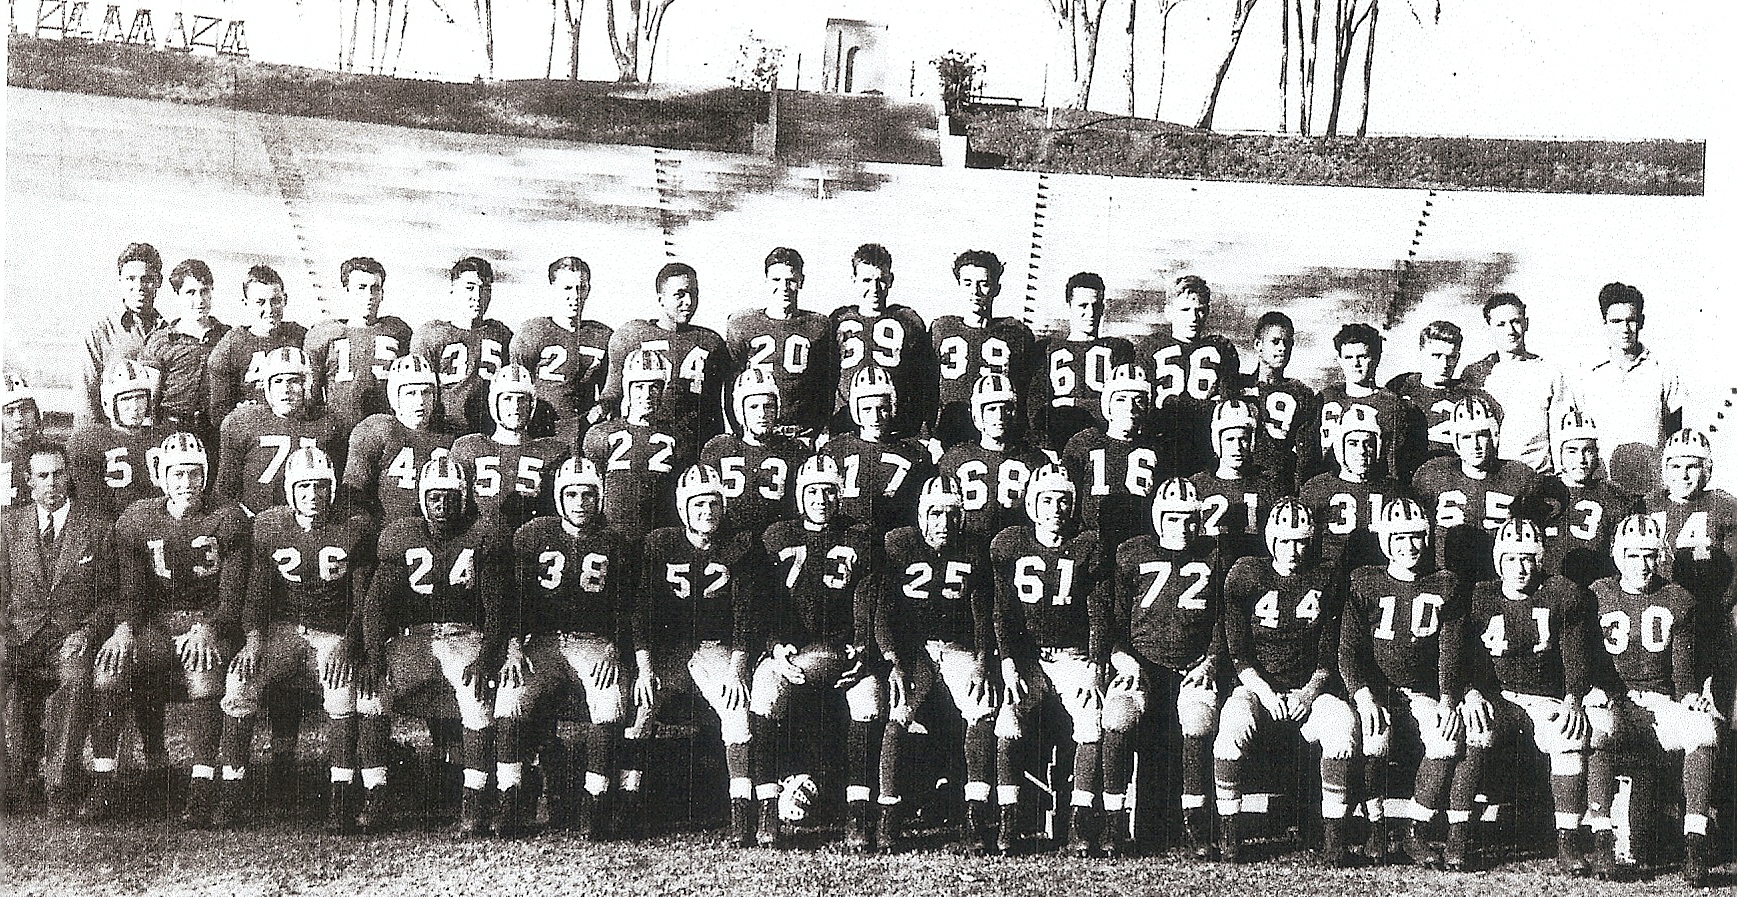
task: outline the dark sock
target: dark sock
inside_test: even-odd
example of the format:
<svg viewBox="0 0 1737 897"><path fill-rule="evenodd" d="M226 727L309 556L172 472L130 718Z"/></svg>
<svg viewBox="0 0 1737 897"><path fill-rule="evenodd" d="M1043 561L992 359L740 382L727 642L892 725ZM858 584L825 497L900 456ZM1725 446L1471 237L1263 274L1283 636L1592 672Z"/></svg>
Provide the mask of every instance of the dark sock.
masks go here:
<svg viewBox="0 0 1737 897"><path fill-rule="evenodd" d="M221 723L221 742L219 754L222 763L226 766L244 769L249 765L254 731L254 718L250 716L238 718L225 716Z"/></svg>
<svg viewBox="0 0 1737 897"><path fill-rule="evenodd" d="M905 724L890 722L884 727L879 769L879 789L882 797L900 796L903 792L899 781L902 747L908 735Z"/></svg>
<svg viewBox="0 0 1737 897"><path fill-rule="evenodd" d="M996 751L993 716L970 723L965 732L965 748L966 778L968 782L990 783Z"/></svg>
<svg viewBox="0 0 1737 897"><path fill-rule="evenodd" d="M358 731L358 720L353 716L329 720L328 724L326 752L331 768L352 769L356 768Z"/></svg>

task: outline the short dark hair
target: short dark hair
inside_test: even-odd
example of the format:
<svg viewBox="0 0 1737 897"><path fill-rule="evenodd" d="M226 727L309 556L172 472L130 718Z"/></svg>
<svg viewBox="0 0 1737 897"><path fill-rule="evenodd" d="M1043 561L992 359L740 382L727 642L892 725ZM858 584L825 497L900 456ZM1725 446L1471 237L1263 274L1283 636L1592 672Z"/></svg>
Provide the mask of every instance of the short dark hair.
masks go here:
<svg viewBox="0 0 1737 897"><path fill-rule="evenodd" d="M683 276L689 277L697 283L698 278L696 269L686 262L669 262L660 268L656 275L654 282L654 289L660 293L667 281L676 277Z"/></svg>
<svg viewBox="0 0 1737 897"><path fill-rule="evenodd" d="M483 284L487 285L491 284L495 278L494 271L491 264L487 260L473 256L468 256L457 261L451 268L449 272L449 280L455 281L464 274L472 272L476 273Z"/></svg>
<svg viewBox="0 0 1737 897"><path fill-rule="evenodd" d="M1281 328L1294 336L1296 331L1292 319L1285 313L1275 310L1271 310L1262 314L1257 320L1253 329L1254 336L1258 339L1266 330L1276 327Z"/></svg>
<svg viewBox="0 0 1737 897"><path fill-rule="evenodd" d="M1064 288L1064 299L1071 296L1072 291L1082 288L1094 290L1100 294L1100 300L1106 291L1105 283L1102 277L1094 272L1079 272L1072 275L1067 281Z"/></svg>
<svg viewBox="0 0 1737 897"><path fill-rule="evenodd" d="M852 272L854 276L858 265L869 265L877 268L884 272L891 272L893 264L893 258L889 250L881 244L875 243L866 243L859 246L851 255Z"/></svg>
<svg viewBox="0 0 1737 897"><path fill-rule="evenodd" d="M1360 344L1368 346L1373 360L1379 361L1382 352L1383 338L1378 330L1369 324L1358 322L1343 325L1335 335L1332 341L1337 355L1345 345Z"/></svg>
<svg viewBox="0 0 1737 897"><path fill-rule="evenodd" d="M1504 305L1511 305L1519 309L1522 315L1526 315L1526 304L1515 294L1508 292L1492 294L1483 302L1482 311L1484 319L1488 324L1494 310Z"/></svg>
<svg viewBox="0 0 1737 897"><path fill-rule="evenodd" d="M59 456L70 472L72 464L69 450L64 444L56 440L43 437L39 437L24 446L21 453L25 460L27 469L31 458L37 455L46 454Z"/></svg>
<svg viewBox="0 0 1737 897"><path fill-rule="evenodd" d="M143 262L147 267L147 273L160 279L162 275L162 261L161 256L154 246L148 243L136 242L128 245L119 256L117 260L117 275L126 264L136 261Z"/></svg>
<svg viewBox="0 0 1737 897"><path fill-rule="evenodd" d="M548 267L548 281L553 284L558 272L565 271L574 271L580 273L588 282L591 277L591 270L589 264L584 260L576 256L567 256L556 259Z"/></svg>
<svg viewBox="0 0 1737 897"><path fill-rule="evenodd" d="M1602 286L1598 296L1598 304L1602 318L1608 315L1609 307L1618 304L1632 304L1638 312L1644 313L1644 296L1638 288L1621 282L1613 282Z"/></svg>
<svg viewBox="0 0 1737 897"><path fill-rule="evenodd" d="M802 256L797 250L786 247L776 247L769 252L764 261L763 268L763 273L775 265L782 264L790 266L798 276L802 276L804 271L804 260Z"/></svg>
<svg viewBox="0 0 1737 897"><path fill-rule="evenodd" d="M263 264L258 264L249 268L243 282L243 291L249 283L259 283L276 287L282 290L286 290L285 283L281 276L273 267Z"/></svg>
<svg viewBox="0 0 1737 897"><path fill-rule="evenodd" d="M1176 291L1178 295L1191 293L1200 297L1203 302L1210 303L1212 299L1212 289L1202 277L1192 274L1185 274L1176 278L1175 283Z"/></svg>
<svg viewBox="0 0 1737 897"><path fill-rule="evenodd" d="M983 267L995 281L999 282L1005 270L1003 263L993 252L982 250L967 250L957 255L951 269L956 280L962 268L969 266Z"/></svg>
<svg viewBox="0 0 1737 897"><path fill-rule="evenodd" d="M1461 328L1452 322L1437 320L1428 324L1420 331L1419 342L1420 348L1429 341L1442 341L1450 343L1457 348L1463 345L1463 334Z"/></svg>
<svg viewBox="0 0 1737 897"><path fill-rule="evenodd" d="M347 286L350 275L357 271L374 274L383 285L386 278L386 271L383 265L371 257L356 257L347 260L340 265L340 286Z"/></svg>
<svg viewBox="0 0 1737 897"><path fill-rule="evenodd" d="M168 278L172 291L179 291L184 280L188 277L192 277L200 281L206 288L214 287L214 278L211 269L204 261L196 259L188 259L180 262L172 270Z"/></svg>

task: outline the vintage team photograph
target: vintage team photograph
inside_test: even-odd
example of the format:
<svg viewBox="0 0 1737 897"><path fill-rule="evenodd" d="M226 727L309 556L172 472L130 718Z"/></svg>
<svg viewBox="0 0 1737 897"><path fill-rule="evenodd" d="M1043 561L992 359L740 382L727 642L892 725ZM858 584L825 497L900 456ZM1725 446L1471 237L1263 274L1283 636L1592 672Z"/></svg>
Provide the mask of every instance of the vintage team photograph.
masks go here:
<svg viewBox="0 0 1737 897"><path fill-rule="evenodd" d="M1731 99L1720 3L1621 5L1480 0L11 0L6 56L4 281L0 310L0 865L6 894L1178 894L1686 894L1737 889L1737 365L1708 160Z"/></svg>

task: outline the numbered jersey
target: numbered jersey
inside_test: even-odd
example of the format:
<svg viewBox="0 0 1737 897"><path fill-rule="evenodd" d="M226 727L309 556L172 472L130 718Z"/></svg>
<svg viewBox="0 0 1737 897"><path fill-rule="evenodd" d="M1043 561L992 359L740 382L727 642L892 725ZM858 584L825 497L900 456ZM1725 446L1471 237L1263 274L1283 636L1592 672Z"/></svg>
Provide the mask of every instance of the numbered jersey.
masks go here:
<svg viewBox="0 0 1737 897"><path fill-rule="evenodd" d="M307 333L305 348L313 374L313 387L331 412L350 429L372 414L392 412L385 391L387 373L394 361L410 351L412 334L410 326L397 317L386 316L369 325L354 326L342 321L330 320L318 324Z"/></svg>
<svg viewBox="0 0 1737 897"><path fill-rule="evenodd" d="M1240 362L1235 348L1221 335L1205 335L1191 342L1182 342L1165 330L1142 340L1138 352L1139 362L1146 369L1154 385L1155 432L1168 458L1184 476L1208 468L1214 463L1209 426L1213 401L1236 394L1240 377Z"/></svg>
<svg viewBox="0 0 1737 897"><path fill-rule="evenodd" d="M115 519L136 501L156 497L161 493L151 481L147 452L160 445L170 432L157 427L144 428L140 433L128 434L104 423L84 427L73 433L67 444L75 490L79 497L110 519ZM9 454L6 463L11 465L19 488L13 503L30 502L30 492L24 478L28 471L28 459L20 456L15 464Z"/></svg>
<svg viewBox="0 0 1737 897"><path fill-rule="evenodd" d="M1265 471L1258 471L1241 479L1231 480L1218 477L1215 471L1203 471L1190 478L1199 493L1202 503L1201 534L1215 538L1225 563L1230 564L1240 557L1268 554L1263 534L1266 515L1278 494L1270 476Z"/></svg>
<svg viewBox="0 0 1737 897"><path fill-rule="evenodd" d="M1117 551L1115 581L1115 618L1117 630L1125 635L1130 645L1147 660L1181 672L1193 668L1203 657L1222 648L1220 623L1222 584L1217 550L1212 540L1201 538L1180 550L1161 547L1153 536L1138 536L1124 543Z"/></svg>
<svg viewBox="0 0 1737 897"><path fill-rule="evenodd" d="M1087 651L1092 660L1106 660L1111 643L1110 630L1109 586L1113 571L1095 531L1085 529L1053 548L1040 543L1029 525L1005 528L991 543L990 553L995 585L997 645L1005 656L1028 657L1041 648L1067 648Z"/></svg>
<svg viewBox="0 0 1737 897"><path fill-rule="evenodd" d="M354 494L371 497L383 524L402 518L420 515L417 481L422 467L430 460L450 452L454 440L451 434L409 429L390 414L375 414L363 420L350 434L343 485Z"/></svg>
<svg viewBox="0 0 1737 897"><path fill-rule="evenodd" d="M702 642L713 641L756 655L760 649L756 608L763 593L767 563L755 536L739 530L720 535L709 548L699 548L692 543L681 526L658 529L645 538L633 630L636 647L650 647L655 653L692 653Z"/></svg>
<svg viewBox="0 0 1737 897"><path fill-rule="evenodd" d="M1539 499L1541 478L1532 468L1515 461L1501 461L1480 480L1466 475L1458 457L1442 457L1423 464L1413 479L1413 492L1432 518L1437 567L1452 570L1467 581L1480 581L1496 577L1492 554L1495 532L1506 521L1519 517L1542 523L1542 504Z"/></svg>
<svg viewBox="0 0 1737 897"><path fill-rule="evenodd" d="M1581 486L1567 486L1558 476L1545 479L1540 491L1549 512L1543 527L1546 548L1544 568L1547 573L1564 575L1584 586L1589 586L1598 579L1615 574L1616 569L1610 553L1611 537L1623 518L1639 509L1640 502L1605 479Z"/></svg>
<svg viewBox="0 0 1737 897"><path fill-rule="evenodd" d="M1737 589L1733 576L1733 541L1737 539L1737 500L1723 490L1709 489L1691 501L1680 503L1672 501L1662 489L1645 498L1644 511L1661 524L1667 547L1663 574L1703 601L1713 601L1728 609L1733 605L1733 591Z"/></svg>
<svg viewBox="0 0 1737 897"><path fill-rule="evenodd" d="M836 404L837 408L848 408L850 384L858 369L866 365L882 368L891 376L899 396L894 432L906 435L914 435L930 413L935 389L932 352L929 331L922 317L907 306L890 305L878 315L864 315L856 305L842 307L832 312L839 374Z"/></svg>
<svg viewBox="0 0 1737 897"><path fill-rule="evenodd" d="M239 622L249 571L251 524L240 507L232 502L212 500L202 511L178 519L167 512L167 500L161 497L132 504L116 522L116 542L119 558L120 609L116 620L138 620L173 612L194 612L216 627L227 627Z"/></svg>
<svg viewBox="0 0 1737 897"><path fill-rule="evenodd" d="M540 413L551 415L554 431L566 437L582 432L591 410L596 404L607 375L607 351L614 330L603 323L583 319L576 330L570 330L548 317L537 317L526 321L514 332L509 349L510 360L532 372Z"/></svg>
<svg viewBox="0 0 1737 897"><path fill-rule="evenodd" d="M265 399L261 368L265 356L273 349L284 347L303 348L308 334L303 325L286 320L263 336L246 326L234 326L220 339L209 357L207 370L210 381L211 421L219 425L233 408L244 402L264 403Z"/></svg>
<svg viewBox="0 0 1737 897"><path fill-rule="evenodd" d="M932 320L930 334L939 378L938 395L940 406L969 405L973 387L980 375L995 374L1007 376L1019 387L1030 381L1030 363L1035 341L1030 329L1016 318L993 317L982 327L967 325L959 315L946 315Z"/></svg>
<svg viewBox="0 0 1737 897"><path fill-rule="evenodd" d="M348 446L339 420L323 409L318 409L309 417L287 418L276 415L268 407L261 405L242 408L225 420L221 428L217 492L240 502L250 513L256 514L267 508L287 503L283 487L283 464L293 450L302 447L317 447L327 454L336 466L342 467Z"/></svg>
<svg viewBox="0 0 1737 897"><path fill-rule="evenodd" d="M1506 598L1498 581L1479 582L1473 592L1467 634L1473 651L1481 651L1485 693L1492 688L1526 694L1561 698L1569 694L1584 695L1588 686L1587 627L1591 614L1590 596L1585 589L1558 575L1535 585L1522 599Z"/></svg>
<svg viewBox="0 0 1737 897"><path fill-rule="evenodd" d="M607 523L630 541L636 541L652 530L676 522L674 503L674 485L681 472L692 463L691 451L687 442L665 424L641 425L617 419L594 426L585 434L583 454L595 463L604 478L603 508Z"/></svg>
<svg viewBox="0 0 1737 897"><path fill-rule="evenodd" d="M460 328L447 321L431 320L416 331L412 339L411 352L423 357L437 373L441 392L442 428L455 434L487 432L494 428L488 404L489 384L496 372L507 363L507 353L513 334L503 322L486 318L475 328Z"/></svg>
<svg viewBox="0 0 1737 897"><path fill-rule="evenodd" d="M1224 582L1226 643L1238 670L1253 669L1277 690L1286 691L1306 686L1318 670L1336 670L1340 614L1338 591L1317 570L1301 571L1289 577L1278 576L1268 559L1248 557L1235 562Z"/></svg>
<svg viewBox="0 0 1737 897"><path fill-rule="evenodd" d="M874 555L875 545L866 526L834 524L811 530L803 521L788 520L775 523L764 532L763 544L771 569L764 625L772 644L791 644L799 647L817 644L868 646L872 638L873 611L878 595Z"/></svg>
<svg viewBox="0 0 1737 897"><path fill-rule="evenodd" d="M1435 697L1460 694L1464 678L1465 621L1468 601L1454 573L1440 570L1407 582L1392 577L1385 567L1369 566L1353 571L1343 611L1341 670L1349 693L1367 687L1383 702L1396 687Z"/></svg>
<svg viewBox="0 0 1737 897"><path fill-rule="evenodd" d="M1634 690L1663 693L1678 699L1701 690L1696 661L1696 598L1684 589L1672 583L1657 584L1647 592L1636 594L1625 591L1615 575L1595 582L1591 589L1597 604L1596 611L1603 656L1595 680L1618 695Z"/></svg>
<svg viewBox="0 0 1737 897"><path fill-rule="evenodd" d="M1042 452L1024 445L1013 445L1004 450L987 449L976 443L962 443L947 450L938 464L939 474L958 477L963 495L964 530L984 538L991 538L1007 527L1028 523L1024 508L1025 487L1032 474L1049 461Z"/></svg>
<svg viewBox="0 0 1737 897"><path fill-rule="evenodd" d="M1158 483L1168 476L1168 466L1160 462L1158 445L1141 435L1127 441L1114 439L1095 429L1086 429L1076 434L1063 450L1062 461L1076 485L1078 506L1083 524L1100 532L1103 545L1112 552L1127 539L1151 532L1151 497Z"/></svg>
<svg viewBox="0 0 1737 897"><path fill-rule="evenodd" d="M560 518L544 517L531 521L516 532L513 539L520 610L508 624L511 633L534 635L553 633L593 633L612 640L627 632L622 615L627 608L634 571L626 541L609 528L594 525L575 532Z"/></svg>
<svg viewBox="0 0 1737 897"><path fill-rule="evenodd" d="M1396 395L1384 389L1378 389L1370 395L1352 398L1341 383L1327 387L1320 395L1319 411L1313 436L1305 445L1306 457L1302 459L1301 471L1306 475L1337 472L1339 468L1336 453L1339 423L1349 408L1361 405L1374 415L1382 433L1382 453L1375 466L1390 478L1409 482L1410 473L1402 463L1411 457L1406 425L1408 405Z"/></svg>
<svg viewBox="0 0 1737 897"><path fill-rule="evenodd" d="M378 527L374 519L364 514L354 514L304 530L292 509L280 506L260 513L254 520L252 570L243 621L245 631L259 630L271 623L289 623L360 639L360 617L372 576Z"/></svg>
<svg viewBox="0 0 1737 897"><path fill-rule="evenodd" d="M1319 398L1316 392L1300 381L1288 378L1270 382L1253 380L1244 388L1243 395L1257 407L1260 422L1254 434L1253 460L1259 465L1279 478L1282 489L1293 490L1298 486L1299 456L1316 437L1314 428L1319 416Z"/></svg>
<svg viewBox="0 0 1737 897"><path fill-rule="evenodd" d="M872 443L850 433L828 440L820 452L838 462L844 481L840 494L840 512L853 520L869 524L879 533L914 524L918 497L923 484L934 473L929 450L913 438Z"/></svg>
<svg viewBox="0 0 1737 897"><path fill-rule="evenodd" d="M657 322L642 319L626 322L611 338L609 348L610 378L605 390L605 400L618 408L622 395L621 370L626 358L639 351L653 351L662 354L668 362L671 378L663 397L662 415L673 422L689 442L697 446L724 430L722 404L724 390L732 375L732 360L723 339L715 332L705 327L685 326L678 330L665 330Z"/></svg>
<svg viewBox="0 0 1737 897"><path fill-rule="evenodd" d="M383 635L395 634L400 629L424 624L451 623L473 626L489 640L506 636L506 603L513 574L511 533L482 519L472 519L454 534L437 533L424 518L404 518L387 525L379 537L377 569L370 590L370 605L378 610ZM380 643L370 638L370 650Z"/></svg>
<svg viewBox="0 0 1737 897"><path fill-rule="evenodd" d="M993 585L985 543L972 535L960 533L938 550L929 545L917 527L902 527L884 535L883 591L882 608L876 619L877 640L884 650L900 652L919 651L927 641L937 640L985 653L993 650Z"/></svg>
<svg viewBox="0 0 1737 897"><path fill-rule="evenodd" d="M1487 393L1456 380L1446 387L1434 387L1424 383L1421 374L1413 372L1396 377L1387 384L1387 389L1405 400L1408 407L1408 440L1418 464L1437 457L1449 458L1455 457L1454 439L1451 424L1454 405L1460 400L1470 397L1480 398L1499 415L1501 406Z"/></svg>
<svg viewBox="0 0 1737 897"><path fill-rule="evenodd" d="M1310 511L1315 524L1322 565L1337 568L1341 577L1358 567L1372 565L1385 566L1387 562L1370 524L1379 517L1381 509L1388 500L1409 495L1409 491L1388 480L1369 483L1352 483L1332 474L1321 474L1308 481L1300 491L1299 498Z"/></svg>
<svg viewBox="0 0 1737 897"><path fill-rule="evenodd" d="M745 309L730 316L725 327L725 341L731 355L741 369L760 367L771 372L779 391L779 424L807 431L817 431L826 425L834 404L833 384L836 378L835 341L831 319L816 312L799 310L788 319L774 319L761 309Z"/></svg>
<svg viewBox="0 0 1737 897"><path fill-rule="evenodd" d="M553 515L555 511L552 485L555 474L570 454L568 444L552 437L532 439L520 445L502 444L489 437L472 434L457 438L452 447L452 458L470 468L473 492L480 516L515 531L533 517Z"/></svg>
<svg viewBox="0 0 1737 897"><path fill-rule="evenodd" d="M4 491L0 493L0 507L9 507L15 504L21 505L31 501L31 493L28 481L28 457L23 454L18 447L10 443L0 445L0 478L5 482ZM75 463L74 476L78 477L78 469Z"/></svg>
<svg viewBox="0 0 1737 897"><path fill-rule="evenodd" d="M1032 377L1028 403L1033 437L1059 453L1075 434L1089 428L1103 429L1106 424L1101 412L1101 396L1110 371L1117 365L1133 363L1134 351L1131 343L1119 337L1099 337L1090 341L1054 340L1039 348L1037 368Z"/></svg>
<svg viewBox="0 0 1737 897"><path fill-rule="evenodd" d="M796 473L810 453L803 443L788 437L773 435L763 444L753 444L731 434L723 434L712 438L702 451L700 460L717 468L722 475L729 516L734 527L750 533L759 533L775 521L793 518L798 514L794 485Z"/></svg>

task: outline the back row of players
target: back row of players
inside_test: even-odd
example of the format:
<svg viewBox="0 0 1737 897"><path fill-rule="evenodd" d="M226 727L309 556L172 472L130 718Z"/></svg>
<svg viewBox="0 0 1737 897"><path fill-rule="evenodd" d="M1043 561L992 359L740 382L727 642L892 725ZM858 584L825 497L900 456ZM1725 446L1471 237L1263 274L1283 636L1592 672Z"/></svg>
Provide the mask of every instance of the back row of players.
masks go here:
<svg viewBox="0 0 1737 897"><path fill-rule="evenodd" d="M1130 733L1147 708L1180 721L1185 831L1204 854L1214 840L1206 792L1215 779L1219 850L1235 859L1242 755L1259 723L1293 723L1320 748L1326 859L1343 862L1346 809L1359 803L1375 825L1362 853L1381 858L1392 833L1416 861L1465 866L1483 756L1497 734L1527 731L1550 757L1564 868L1611 872L1608 737L1636 714L1685 760L1686 877L1702 877L1716 732L1712 670L1729 671L1730 546L1737 521L1730 497L1710 489L1706 438L1681 430L1664 445L1664 489L1636 501L1605 481L1591 416L1571 407L1552 426L1551 477L1500 455L1500 406L1454 380L1459 330L1432 323L1419 344L1449 343L1451 360L1402 398L1373 385L1382 337L1369 325L1346 325L1333 340L1350 384L1316 393L1283 375L1294 331L1285 315L1269 312L1256 327L1262 377L1244 387L1229 341L1203 332L1211 291L1187 276L1165 306L1172 327L1140 346L1098 335L1105 285L1095 274L1069 279L1070 335L1038 348L1023 324L990 314L1002 267L990 253L962 253L954 273L977 300L975 321L943 316L929 332L911 309L886 305L892 259L872 244L852 258L864 304L825 317L796 308L803 262L791 249L767 256L770 307L732 317L727 340L690 323L699 297L693 269L672 263L656 279L662 318L609 329L582 319L590 272L578 258L549 267L570 314L528 322L515 337L486 316L492 270L467 258L450 272L470 327L434 322L417 334L378 313L385 271L367 258L344 263L341 281L356 307L306 333L304 347L263 344L282 330L283 284L268 268L251 271L243 292L263 312L246 365L235 363L238 328L217 339L202 377L184 377L154 332L134 358L108 362L96 396L105 421L80 427L64 451L33 442L34 401L14 380L5 398L9 458L25 459L36 527L7 527L9 603L32 558L47 576L69 489L94 518L120 518L73 572L91 582L89 598L18 644L80 642L48 680L89 681L97 694L88 818L111 812L119 721L132 701L167 684L195 702L189 822L236 818L245 783L252 724L265 685L311 667L331 718L332 828L379 827L389 701L442 678L452 688L464 726L463 832L521 827L526 747L547 741L538 697L570 680L586 693L585 825L609 797L630 819L638 810L642 742L665 694L697 689L723 720L735 842L773 844L804 798L806 762L772 750L792 693L808 686L842 694L849 705L849 846L896 843L905 817L901 770L915 710L930 692L947 693L963 718L967 840L1008 852L1018 845L1019 739L1041 701L1060 701L1076 743L1068 850L1126 851ZM1385 756L1394 734L1423 741L1412 819L1384 824L1385 763L1353 760ZM210 271L190 261L170 276L176 292L210 290ZM119 260L122 280L150 280L153 254ZM51 796L78 756L63 745L47 771ZM214 490L200 430L219 419ZM1445 858L1422 827L1446 818ZM170 385L206 383L203 406Z"/></svg>

